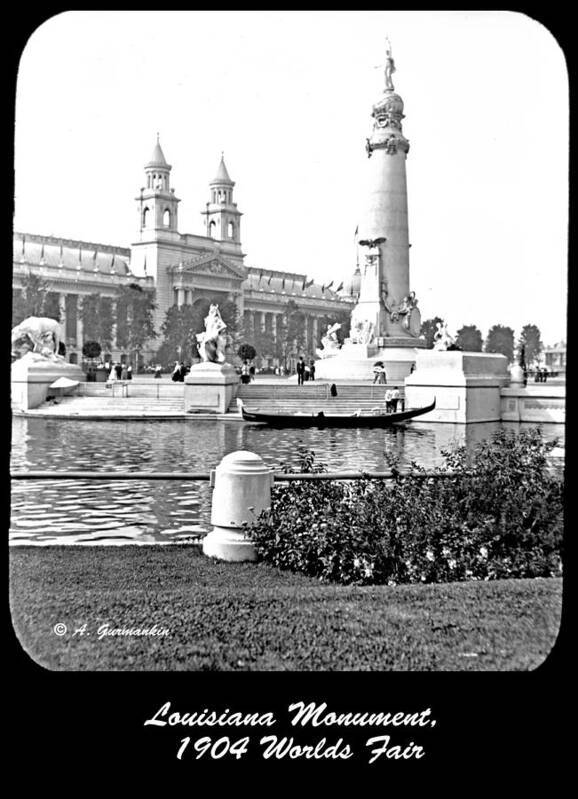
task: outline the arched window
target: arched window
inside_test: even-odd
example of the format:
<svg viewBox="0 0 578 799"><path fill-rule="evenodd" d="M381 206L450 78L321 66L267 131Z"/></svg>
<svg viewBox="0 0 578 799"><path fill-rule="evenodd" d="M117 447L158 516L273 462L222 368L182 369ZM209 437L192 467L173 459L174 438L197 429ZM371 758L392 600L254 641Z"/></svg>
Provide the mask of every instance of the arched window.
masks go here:
<svg viewBox="0 0 578 799"><path fill-rule="evenodd" d="M228 236L230 239L234 239L235 235L235 227L233 222L229 222L228 225L227 232L228 230Z"/></svg>
<svg viewBox="0 0 578 799"><path fill-rule="evenodd" d="M163 225L166 227L170 227L171 223L171 214L169 209L165 209L163 216Z"/></svg>
<svg viewBox="0 0 578 799"><path fill-rule="evenodd" d="M215 234L216 222L212 219L209 225L209 236L214 239Z"/></svg>
<svg viewBox="0 0 578 799"><path fill-rule="evenodd" d="M149 173L147 177L147 188L151 189L151 174Z"/></svg>
<svg viewBox="0 0 578 799"><path fill-rule="evenodd" d="M148 207L145 207L142 214L142 223L143 227L146 227L148 223L150 210Z"/></svg>

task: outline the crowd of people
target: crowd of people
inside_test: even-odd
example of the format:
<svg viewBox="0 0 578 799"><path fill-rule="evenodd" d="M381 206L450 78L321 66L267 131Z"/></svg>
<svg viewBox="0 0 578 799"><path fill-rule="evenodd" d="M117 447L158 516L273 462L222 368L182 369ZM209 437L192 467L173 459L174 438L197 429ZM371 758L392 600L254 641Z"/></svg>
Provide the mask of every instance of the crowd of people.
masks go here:
<svg viewBox="0 0 578 799"><path fill-rule="evenodd" d="M132 365L118 362L107 362L103 365L109 373L108 381L121 380L132 380L132 376L133 370Z"/></svg>

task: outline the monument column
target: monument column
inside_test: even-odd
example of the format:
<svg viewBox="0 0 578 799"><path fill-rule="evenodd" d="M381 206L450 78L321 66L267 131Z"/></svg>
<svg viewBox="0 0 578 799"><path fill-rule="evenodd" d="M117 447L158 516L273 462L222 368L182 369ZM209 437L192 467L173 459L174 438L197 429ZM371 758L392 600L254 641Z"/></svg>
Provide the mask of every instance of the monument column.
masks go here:
<svg viewBox="0 0 578 799"><path fill-rule="evenodd" d="M350 334L340 349L323 353L318 362L317 377L330 380L339 378L373 380L373 363L379 359L384 363L388 379L400 380L409 375L415 362L418 349L425 347L425 340L420 338L421 320L415 293L410 290L407 186L406 179L406 161L410 145L402 130L404 104L400 95L395 92L392 78L395 68L390 45L387 41L382 95L372 107L373 129L366 143L367 158L364 193L360 209L357 236L358 245L359 285L357 302L351 314Z"/></svg>
<svg viewBox="0 0 578 799"><path fill-rule="evenodd" d="M365 141L368 159L364 200L359 223L358 240L362 255L360 294L352 316L352 329L359 322L371 323L374 337L416 338L419 334L420 322L416 306L415 294L410 294L409 273L409 252L406 162L410 144L401 131L404 106L402 98L395 92L392 77L395 67L388 41L386 50L385 83L383 95L373 107L372 114L374 121L372 135Z"/></svg>

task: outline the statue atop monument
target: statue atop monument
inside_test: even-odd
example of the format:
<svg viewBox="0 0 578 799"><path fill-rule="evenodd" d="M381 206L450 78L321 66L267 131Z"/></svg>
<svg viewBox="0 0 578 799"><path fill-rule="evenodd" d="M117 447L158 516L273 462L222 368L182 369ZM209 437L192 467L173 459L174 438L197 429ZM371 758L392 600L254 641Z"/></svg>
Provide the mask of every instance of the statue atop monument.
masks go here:
<svg viewBox="0 0 578 799"><path fill-rule="evenodd" d="M58 353L62 336L60 325L55 319L42 317L28 317L13 328L11 338L14 354L18 355L23 354L22 350L34 356L34 360L44 360L56 362L60 362L64 360Z"/></svg>
<svg viewBox="0 0 578 799"><path fill-rule="evenodd" d="M226 325L222 319L217 304L211 304L208 314L204 319L205 327L205 331L196 335L199 350L202 360L206 362L221 363L225 363L225 356L224 352L227 342L227 338L223 332L226 328Z"/></svg>
<svg viewBox="0 0 578 799"><path fill-rule="evenodd" d="M394 91L394 87L392 79L392 74L396 71L393 56L392 58L391 44L388 38L386 38L386 51L385 76L385 85L386 91Z"/></svg>

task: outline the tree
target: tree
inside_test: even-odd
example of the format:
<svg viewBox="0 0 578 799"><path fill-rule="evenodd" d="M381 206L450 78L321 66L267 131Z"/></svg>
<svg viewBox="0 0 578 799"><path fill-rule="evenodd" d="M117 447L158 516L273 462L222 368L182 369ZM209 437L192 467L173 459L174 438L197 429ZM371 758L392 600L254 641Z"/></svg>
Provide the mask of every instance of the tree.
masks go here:
<svg viewBox="0 0 578 799"><path fill-rule="evenodd" d="M424 336L426 341L426 348L432 349L434 345L434 336L437 330L438 323L444 324L444 321L441 317L437 316L431 319L427 319L423 321L421 326L420 335Z"/></svg>
<svg viewBox="0 0 578 799"><path fill-rule="evenodd" d="M114 322L112 307L112 298L108 297L103 297L97 293L92 293L81 298L79 310L80 318L83 325L83 332L85 337L99 342L101 346L108 349L112 346L112 334Z"/></svg>
<svg viewBox="0 0 578 799"><path fill-rule="evenodd" d="M286 305L283 314L279 317L277 327L277 341L279 356L286 368L290 359L297 356L298 351L303 348L305 339L305 315L300 309L298 305L291 298Z"/></svg>
<svg viewBox="0 0 578 799"><path fill-rule="evenodd" d="M101 345L96 341L89 340L84 343L82 349L82 353L87 359L93 360L99 357L102 351Z"/></svg>
<svg viewBox="0 0 578 799"><path fill-rule="evenodd" d="M101 297L97 292L81 297L79 305L79 314L83 327L83 334L85 338L91 341L100 341L100 311Z"/></svg>
<svg viewBox="0 0 578 799"><path fill-rule="evenodd" d="M524 348L525 363L529 366L538 361L543 348L540 330L535 324L527 324L522 329L518 343L520 350Z"/></svg>
<svg viewBox="0 0 578 799"><path fill-rule="evenodd" d="M238 348L237 353L238 357L242 359L243 361L248 360L253 360L256 356L256 352L255 348L251 344L244 343Z"/></svg>
<svg viewBox="0 0 578 799"><path fill-rule="evenodd" d="M511 363L513 359L514 353L514 332L512 328L498 324L491 327L488 333L485 344L485 352L490 353L497 353L505 355Z"/></svg>
<svg viewBox="0 0 578 799"><path fill-rule="evenodd" d="M116 337L118 346L122 349L128 349L137 353L137 364L139 359L139 353L146 341L155 338L157 334L154 328L153 313L156 307L154 300L154 293L148 290L143 290L140 284L132 283L122 287L117 300L117 333Z"/></svg>
<svg viewBox="0 0 578 799"><path fill-rule="evenodd" d="M196 344L196 334L204 329L204 316L206 312L198 305L174 305L168 309L161 329L163 341L157 353L157 359L165 365L177 360L189 361L199 356Z"/></svg>
<svg viewBox="0 0 578 799"><path fill-rule="evenodd" d="M54 301L57 295L49 291L50 284L37 275L29 272L22 278L22 288L14 290L12 326L15 326L25 319L32 316L41 317L45 316L59 320L60 316L58 305L58 300Z"/></svg>
<svg viewBox="0 0 578 799"><path fill-rule="evenodd" d="M457 331L456 340L456 346L460 348L462 351L481 352L482 348L483 340L481 331L474 325L465 325Z"/></svg>

